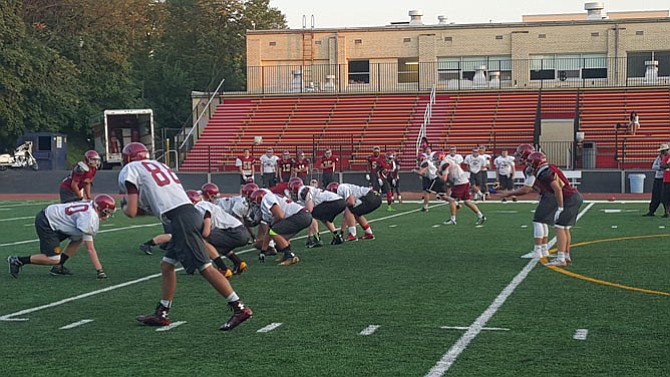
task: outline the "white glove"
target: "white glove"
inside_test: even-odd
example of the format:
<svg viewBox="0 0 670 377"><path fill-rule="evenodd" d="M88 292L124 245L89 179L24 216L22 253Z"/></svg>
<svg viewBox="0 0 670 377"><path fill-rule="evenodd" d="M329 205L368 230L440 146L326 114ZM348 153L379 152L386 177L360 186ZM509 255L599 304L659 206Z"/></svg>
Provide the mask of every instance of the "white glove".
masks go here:
<svg viewBox="0 0 670 377"><path fill-rule="evenodd" d="M366 174L365 177L367 181L370 181L370 175L368 174Z"/></svg>
<svg viewBox="0 0 670 377"><path fill-rule="evenodd" d="M564 209L563 207L558 207L555 213L554 218L554 222L557 222L560 216Z"/></svg>
<svg viewBox="0 0 670 377"><path fill-rule="evenodd" d="M380 178L378 178L378 183L380 187L383 186L383 180Z"/></svg>

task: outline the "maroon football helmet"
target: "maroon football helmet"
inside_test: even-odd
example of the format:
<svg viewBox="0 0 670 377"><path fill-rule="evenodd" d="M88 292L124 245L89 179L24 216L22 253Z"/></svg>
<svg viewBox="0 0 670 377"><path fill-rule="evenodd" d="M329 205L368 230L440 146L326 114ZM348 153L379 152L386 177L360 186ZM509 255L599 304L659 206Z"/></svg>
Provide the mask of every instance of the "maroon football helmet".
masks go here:
<svg viewBox="0 0 670 377"><path fill-rule="evenodd" d="M336 194L339 187L339 183L337 182L332 182L327 185L326 190L330 191Z"/></svg>
<svg viewBox="0 0 670 377"><path fill-rule="evenodd" d="M124 146L122 152L122 156L124 165L132 161L148 159L149 157L149 152L147 148L144 144L137 142L132 142Z"/></svg>
<svg viewBox="0 0 670 377"><path fill-rule="evenodd" d="M201 188L202 196L204 200L209 201L213 199L219 198L220 194L220 192L219 188L216 184L212 183L204 183Z"/></svg>
<svg viewBox="0 0 670 377"><path fill-rule="evenodd" d="M267 193L267 191L263 189L258 189L252 193L250 197L250 199L253 203L260 204Z"/></svg>
<svg viewBox="0 0 670 377"><path fill-rule="evenodd" d="M93 200L93 204L96 209L102 214L101 218L106 219L108 218L115 212L116 208L115 200L109 195L105 194L100 194L95 196Z"/></svg>
<svg viewBox="0 0 670 377"><path fill-rule="evenodd" d="M84 157L86 164L92 167L98 168L101 162L101 159L98 153L94 150L89 150L85 152Z"/></svg>
<svg viewBox="0 0 670 377"><path fill-rule="evenodd" d="M521 163L525 163L531 153L535 152L535 149L533 145L529 144L522 144L517 147L516 151L516 155L519 159Z"/></svg>
<svg viewBox="0 0 670 377"><path fill-rule="evenodd" d="M295 177L290 179L288 185L290 190L293 194L297 195L300 188L304 186L303 181L299 178Z"/></svg>
<svg viewBox="0 0 670 377"><path fill-rule="evenodd" d="M537 172L538 168L546 164L547 164L546 156L544 153L540 152L533 152L528 156L527 161L534 171L535 172Z"/></svg>
<svg viewBox="0 0 670 377"><path fill-rule="evenodd" d="M242 187L242 196L248 199L250 199L252 193L258 190L259 188L258 184L253 183L249 183Z"/></svg>
<svg viewBox="0 0 670 377"><path fill-rule="evenodd" d="M194 190L187 190L186 193L190 201L194 204L195 204L201 201L202 200L202 196L198 191Z"/></svg>

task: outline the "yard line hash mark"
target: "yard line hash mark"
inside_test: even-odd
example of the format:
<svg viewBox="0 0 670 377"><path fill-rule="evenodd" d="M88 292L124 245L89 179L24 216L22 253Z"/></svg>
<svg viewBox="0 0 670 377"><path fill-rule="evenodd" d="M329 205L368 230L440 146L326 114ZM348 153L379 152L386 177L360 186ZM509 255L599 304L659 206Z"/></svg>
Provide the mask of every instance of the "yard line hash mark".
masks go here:
<svg viewBox="0 0 670 377"><path fill-rule="evenodd" d="M64 330L66 330L78 327L80 326L94 321L95 320L89 319L84 319L59 328L59 329Z"/></svg>
<svg viewBox="0 0 670 377"><path fill-rule="evenodd" d="M378 325L369 325L369 326L362 330L359 334L359 335L366 336L372 335L380 326Z"/></svg>
<svg viewBox="0 0 670 377"><path fill-rule="evenodd" d="M440 328L444 329L453 330L469 330L470 328L471 327L463 326L443 326ZM507 328L489 327L484 327L480 329L482 330L491 331L508 331L511 329Z"/></svg>
<svg viewBox="0 0 670 377"><path fill-rule="evenodd" d="M283 324L281 323L272 323L256 331L259 333L266 333L271 331L281 326Z"/></svg>
<svg viewBox="0 0 670 377"><path fill-rule="evenodd" d="M588 333L588 329L577 329L573 337L573 339L578 340L586 340Z"/></svg>
<svg viewBox="0 0 670 377"><path fill-rule="evenodd" d="M173 329L183 324L188 323L185 321L176 321L178 322L174 322L169 325L160 327L155 330L155 331L160 332L168 331Z"/></svg>

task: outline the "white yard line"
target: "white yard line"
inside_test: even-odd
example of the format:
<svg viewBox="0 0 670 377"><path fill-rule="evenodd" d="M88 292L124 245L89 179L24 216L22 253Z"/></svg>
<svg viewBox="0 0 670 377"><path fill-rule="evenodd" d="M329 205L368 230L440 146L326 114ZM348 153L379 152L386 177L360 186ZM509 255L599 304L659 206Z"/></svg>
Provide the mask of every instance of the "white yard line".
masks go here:
<svg viewBox="0 0 670 377"><path fill-rule="evenodd" d="M358 334L362 336L367 336L371 335L376 332L376 330L380 328L380 325L370 325L363 330Z"/></svg>
<svg viewBox="0 0 670 377"><path fill-rule="evenodd" d="M256 331L259 333L266 333L271 331L281 326L283 324L281 323L272 323Z"/></svg>
<svg viewBox="0 0 670 377"><path fill-rule="evenodd" d="M87 319L83 319L85 320L81 320L59 328L59 329L64 330L75 328L80 326L94 321L95 320Z"/></svg>
<svg viewBox="0 0 670 377"><path fill-rule="evenodd" d="M163 326L156 329L155 331L160 332L168 331L173 329L177 327L186 323L188 322L184 321L176 321L178 322L174 322L167 326Z"/></svg>
<svg viewBox="0 0 670 377"><path fill-rule="evenodd" d="M105 233L114 232L132 229L148 227L157 226L162 224L159 223L151 223L153 224L134 225L120 228L112 229L108 229L99 231L98 234ZM11 243L0 244L0 247L14 246L23 244L34 243L39 242L39 239L33 239L31 240L19 241Z"/></svg>
<svg viewBox="0 0 670 377"><path fill-rule="evenodd" d="M4 219L0 219L0 222L12 221L21 220L30 219L34 219L34 216L26 216L24 217L20 217Z"/></svg>
<svg viewBox="0 0 670 377"><path fill-rule="evenodd" d="M430 377L441 377L447 372L459 356L482 330L486 324L500 308L514 291L523 281L537 264L540 259L531 259L528 263L503 290L486 310L470 325L468 329L426 375ZM577 218L578 220L596 203L592 202L585 209L580 212ZM550 248L556 241L555 236L549 243Z"/></svg>
<svg viewBox="0 0 670 377"><path fill-rule="evenodd" d="M440 328L444 329L453 330L470 330L470 327L464 326L443 326ZM511 329L507 328L488 327L484 327L480 329L482 330L491 331L508 331Z"/></svg>
<svg viewBox="0 0 670 377"><path fill-rule="evenodd" d="M26 321L26 318L12 318L19 316L41 310L65 304L70 302L128 286L153 279L161 276L161 274L156 274L101 289L65 299L55 302L9 314L0 317L0 321ZM420 211L420 209L412 210L368 221L371 223L401 216ZM159 222L154 224L138 225L115 229L105 230L98 233L126 230L129 229L161 225ZM20 244L25 243L36 242L39 240L30 240L26 241L20 241L16 243L4 244L0 244L0 247ZM255 251L255 247L235 253L239 255ZM306 238L307 236L294 237L294 240ZM438 204L432 207L445 205L443 204ZM184 268L178 268L178 272Z"/></svg>
<svg viewBox="0 0 670 377"><path fill-rule="evenodd" d="M588 333L588 329L577 329L574 336L573 335L573 339L578 340L586 340Z"/></svg>

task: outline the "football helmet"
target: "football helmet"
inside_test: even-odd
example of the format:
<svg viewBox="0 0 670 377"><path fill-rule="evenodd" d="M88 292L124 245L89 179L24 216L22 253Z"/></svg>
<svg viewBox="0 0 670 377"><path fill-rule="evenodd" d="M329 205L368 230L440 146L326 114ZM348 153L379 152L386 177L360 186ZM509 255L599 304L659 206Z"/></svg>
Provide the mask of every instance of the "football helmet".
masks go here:
<svg viewBox="0 0 670 377"><path fill-rule="evenodd" d="M533 145L529 144L522 144L517 147L515 154L520 161L520 162L525 163L525 162L531 153L535 152L535 149Z"/></svg>
<svg viewBox="0 0 670 377"><path fill-rule="evenodd" d="M537 172L538 168L546 164L547 164L546 156L544 153L540 152L533 152L528 156L527 161L530 166L533 170L535 172Z"/></svg>
<svg viewBox="0 0 670 377"><path fill-rule="evenodd" d="M305 186L304 185L301 179L296 177L295 177L290 180L288 185L289 189L292 193L297 195L301 187Z"/></svg>
<svg viewBox="0 0 670 377"><path fill-rule="evenodd" d="M325 153L324 153L326 157L331 157L332 155L332 150L330 149L325 150Z"/></svg>
<svg viewBox="0 0 670 377"><path fill-rule="evenodd" d="M194 190L187 190L186 193L189 199L192 203L193 204L195 204L199 202L203 199L201 194L198 191Z"/></svg>
<svg viewBox="0 0 670 377"><path fill-rule="evenodd" d="M209 201L212 199L215 199L220 197L220 192L219 188L216 184L212 183L206 183L202 185L201 190L203 199Z"/></svg>
<svg viewBox="0 0 670 377"><path fill-rule="evenodd" d="M327 185L326 190L330 191L336 194L339 187L339 183L337 182L331 182Z"/></svg>
<svg viewBox="0 0 670 377"><path fill-rule="evenodd" d="M435 153L434 151L434 160L436 161L440 161L444 160L445 156L444 152L440 151L436 151Z"/></svg>
<svg viewBox="0 0 670 377"><path fill-rule="evenodd" d="M124 165L132 161L143 160L149 158L149 152L147 148L144 144L137 142L132 142L126 145L125 145L122 151L122 156Z"/></svg>
<svg viewBox="0 0 670 377"><path fill-rule="evenodd" d="M116 208L115 200L109 195L105 194L100 194L95 196L93 200L93 205L96 210L101 214L103 219L107 219L115 212Z"/></svg>
<svg viewBox="0 0 670 377"><path fill-rule="evenodd" d="M306 200L307 196L309 193L309 186L301 186L296 193L296 196L303 201Z"/></svg>
<svg viewBox="0 0 670 377"><path fill-rule="evenodd" d="M253 183L249 183L242 187L242 196L248 199L250 199L251 196L253 192L257 191L259 188L258 184Z"/></svg>
<svg viewBox="0 0 670 377"><path fill-rule="evenodd" d="M395 157L395 153L392 151L388 151L386 154L386 158L389 160L393 160Z"/></svg>
<svg viewBox="0 0 670 377"><path fill-rule="evenodd" d="M85 161L88 166L97 168L100 166L101 160L101 159L98 153L94 150L89 150L85 152L84 157Z"/></svg>
<svg viewBox="0 0 670 377"><path fill-rule="evenodd" d="M267 193L267 191L263 189L258 189L252 193L250 199L253 203L260 204Z"/></svg>

